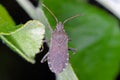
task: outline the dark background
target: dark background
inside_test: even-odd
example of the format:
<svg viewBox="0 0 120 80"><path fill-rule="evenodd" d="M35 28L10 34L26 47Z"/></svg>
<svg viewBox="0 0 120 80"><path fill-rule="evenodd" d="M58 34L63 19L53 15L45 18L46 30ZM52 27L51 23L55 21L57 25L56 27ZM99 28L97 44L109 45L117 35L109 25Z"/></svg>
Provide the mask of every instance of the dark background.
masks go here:
<svg viewBox="0 0 120 80"><path fill-rule="evenodd" d="M18 55L10 49L4 44L1 41L0 43L0 80L55 80L55 75L50 71L46 62L42 64L41 65L40 61L45 54L47 53L48 49L47 44L44 44L45 50L41 53L39 53L36 57L36 63L34 64L29 63L23 59ZM15 0L0 0L0 2L7 10L12 17L13 19L16 23L17 24L24 23L31 19L23 9L19 6ZM109 11L99 4L93 0L89 0L89 3L93 5L95 5L103 9L104 9L110 13ZM29 0L34 4L32 5L37 6L38 1L36 0ZM120 80L120 75L118 75L118 78L117 76L116 80Z"/></svg>

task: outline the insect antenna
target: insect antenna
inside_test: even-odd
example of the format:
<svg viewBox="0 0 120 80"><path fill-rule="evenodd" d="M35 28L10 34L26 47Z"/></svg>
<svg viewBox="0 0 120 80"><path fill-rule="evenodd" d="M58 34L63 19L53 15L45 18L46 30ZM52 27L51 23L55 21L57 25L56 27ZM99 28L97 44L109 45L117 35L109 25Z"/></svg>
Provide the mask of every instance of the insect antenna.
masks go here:
<svg viewBox="0 0 120 80"><path fill-rule="evenodd" d="M79 14L76 15L71 17L70 17L64 20L63 24L64 24L69 21L73 19L78 17L79 16L81 15Z"/></svg>
<svg viewBox="0 0 120 80"><path fill-rule="evenodd" d="M58 20L56 16L55 17L55 13L54 15L53 12L44 4L41 5L46 8L54 18L57 23L58 23Z"/></svg>

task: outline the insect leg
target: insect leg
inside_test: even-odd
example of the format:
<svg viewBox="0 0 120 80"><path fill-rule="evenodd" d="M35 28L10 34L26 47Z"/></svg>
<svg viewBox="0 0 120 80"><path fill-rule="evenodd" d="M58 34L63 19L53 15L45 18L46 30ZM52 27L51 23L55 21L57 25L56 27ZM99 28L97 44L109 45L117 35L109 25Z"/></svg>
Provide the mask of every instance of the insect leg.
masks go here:
<svg viewBox="0 0 120 80"><path fill-rule="evenodd" d="M49 53L48 53L42 58L41 63L45 63L43 62L47 61L47 57Z"/></svg>
<svg viewBox="0 0 120 80"><path fill-rule="evenodd" d="M40 51L41 53L44 49L44 46L42 44Z"/></svg>
<svg viewBox="0 0 120 80"><path fill-rule="evenodd" d="M68 50L73 52L74 54L77 50L73 48L72 48L68 48Z"/></svg>
<svg viewBox="0 0 120 80"><path fill-rule="evenodd" d="M47 43L51 41L49 40L48 40L45 39L42 41Z"/></svg>
<svg viewBox="0 0 120 80"><path fill-rule="evenodd" d="M68 41L71 41L70 37L69 39L68 37Z"/></svg>
<svg viewBox="0 0 120 80"><path fill-rule="evenodd" d="M71 58L73 54L74 55L75 54L77 50L73 48L68 48L69 51L72 51L72 55L69 56L69 58Z"/></svg>

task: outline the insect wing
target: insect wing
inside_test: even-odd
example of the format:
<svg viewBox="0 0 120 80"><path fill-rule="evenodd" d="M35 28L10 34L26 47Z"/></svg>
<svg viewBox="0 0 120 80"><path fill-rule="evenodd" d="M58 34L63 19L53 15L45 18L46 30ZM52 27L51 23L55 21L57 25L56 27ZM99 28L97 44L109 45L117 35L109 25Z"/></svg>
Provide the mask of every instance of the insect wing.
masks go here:
<svg viewBox="0 0 120 80"><path fill-rule="evenodd" d="M51 44L48 56L48 64L51 71L55 73L59 73L63 71L63 70L66 66L68 63L68 39L66 34L64 33L63 33L59 32L61 33L55 32L55 34L53 33L51 41Z"/></svg>

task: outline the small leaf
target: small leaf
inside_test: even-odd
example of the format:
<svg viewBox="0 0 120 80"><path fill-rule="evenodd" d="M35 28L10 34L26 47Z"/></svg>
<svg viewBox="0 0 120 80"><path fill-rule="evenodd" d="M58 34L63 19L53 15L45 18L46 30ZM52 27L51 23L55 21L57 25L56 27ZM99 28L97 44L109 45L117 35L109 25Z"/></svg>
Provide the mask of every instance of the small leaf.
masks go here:
<svg viewBox="0 0 120 80"><path fill-rule="evenodd" d="M43 43L44 33L45 33L45 29L44 25L40 23L41 22L34 20L30 20L32 21L29 21L18 30L12 34L11 35L7 35L1 36L1 39L10 47L25 59L30 62L33 63L35 62L34 58L35 58L36 53L38 53Z"/></svg>
<svg viewBox="0 0 120 80"><path fill-rule="evenodd" d="M21 27L22 26L15 26L15 24L12 19L8 13L2 5L0 5L0 34L10 34L12 32L16 31L17 29Z"/></svg>

